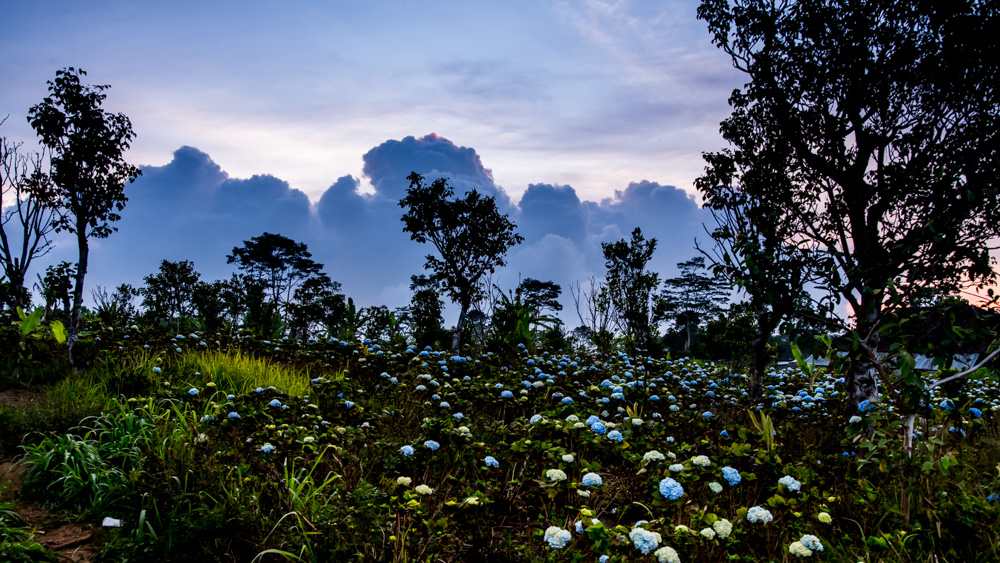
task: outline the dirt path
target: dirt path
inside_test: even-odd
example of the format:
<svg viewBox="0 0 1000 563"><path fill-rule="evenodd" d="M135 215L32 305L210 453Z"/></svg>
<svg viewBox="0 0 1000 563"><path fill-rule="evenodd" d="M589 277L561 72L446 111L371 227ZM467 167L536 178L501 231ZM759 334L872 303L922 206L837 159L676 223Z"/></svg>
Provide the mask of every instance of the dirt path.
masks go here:
<svg viewBox="0 0 1000 563"><path fill-rule="evenodd" d="M4 460L0 465L0 500L14 500L21 516L35 531L35 540L47 548L60 554L60 561L68 563L90 563L96 560L98 550L94 542L94 529L88 524L67 522L65 518L36 505L20 502L16 497L23 483L23 467Z"/></svg>

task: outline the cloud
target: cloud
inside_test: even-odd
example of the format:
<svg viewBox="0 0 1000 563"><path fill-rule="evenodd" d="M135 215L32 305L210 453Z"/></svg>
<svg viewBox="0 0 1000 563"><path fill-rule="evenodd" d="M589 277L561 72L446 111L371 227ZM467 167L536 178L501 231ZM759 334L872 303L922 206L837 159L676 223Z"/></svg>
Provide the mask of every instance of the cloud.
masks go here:
<svg viewBox="0 0 1000 563"><path fill-rule="evenodd" d="M518 203L513 203L473 148L460 146L439 135L388 140L364 154L364 175L376 190L364 193L362 179L345 174L330 185L315 204L283 180L266 174L243 179L230 177L208 154L191 147L180 147L166 165L144 167L142 176L125 191L130 199L116 233L106 240L93 241L87 286L142 285L142 277L156 271L161 260L192 260L205 280L225 278L233 271L225 256L244 241L265 232L279 233L307 244L312 255L359 305L403 306L409 301L409 276L423 272L424 257L435 249L414 242L403 231L398 201L408 187L406 176L413 170L428 178L447 177L459 195L472 188L496 197L501 210L509 214L526 240L507 254L508 266L493 276L503 289L511 289L524 277L555 281L563 287L564 319L573 326L576 318L568 286L605 273L601 243L628 237L639 226L647 238L658 238L659 245L650 266L664 277L673 276L675 263L694 256L693 238L702 232L701 223L710 217L684 190L647 181L633 183L598 202L581 200L571 185L531 184ZM60 239L60 247L45 259L50 263L75 259L75 248L70 239Z"/></svg>

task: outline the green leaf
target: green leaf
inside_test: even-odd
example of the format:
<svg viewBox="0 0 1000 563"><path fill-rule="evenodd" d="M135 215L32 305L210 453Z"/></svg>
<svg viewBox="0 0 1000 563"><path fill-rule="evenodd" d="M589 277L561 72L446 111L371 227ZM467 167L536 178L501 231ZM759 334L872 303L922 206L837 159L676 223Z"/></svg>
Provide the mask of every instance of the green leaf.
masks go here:
<svg viewBox="0 0 1000 563"><path fill-rule="evenodd" d="M44 312L43 308L39 307L32 312L30 316L22 317L21 330L21 335L26 336L36 330L40 322L42 316ZM23 311L19 314L23 315Z"/></svg>
<svg viewBox="0 0 1000 563"><path fill-rule="evenodd" d="M67 332L63 323L59 320L55 320L50 323L50 327L53 335L59 344L64 344L67 340Z"/></svg>

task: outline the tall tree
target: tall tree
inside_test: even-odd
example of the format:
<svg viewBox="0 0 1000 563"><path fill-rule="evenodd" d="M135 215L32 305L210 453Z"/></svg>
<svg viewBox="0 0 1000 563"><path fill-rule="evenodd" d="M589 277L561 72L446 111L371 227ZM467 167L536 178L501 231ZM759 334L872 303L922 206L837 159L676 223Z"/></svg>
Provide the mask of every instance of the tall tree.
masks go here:
<svg viewBox="0 0 1000 563"><path fill-rule="evenodd" d="M243 247L235 247L232 254L227 256L227 263L236 263L239 269L253 281L262 284L270 301L280 312L283 319L288 320L289 306L293 299L296 288L308 279L318 277L329 279L322 271L323 265L315 262L305 243L301 243L284 236L265 232L261 235L245 241Z"/></svg>
<svg viewBox="0 0 1000 563"><path fill-rule="evenodd" d="M695 244L712 263L713 270L747 295L746 312L753 316L754 333L749 345L749 396L754 399L762 398L764 375L770 361L766 344L777 328L794 316L811 315L812 296L805 288L818 282L817 269L830 270L836 266L828 256L816 251L814 246L797 242L787 217L779 211L749 196L742 184L757 183L765 187L789 181L784 167L754 168L742 160L746 154L729 152L717 154L708 153L703 156L711 165L696 183L716 221L716 228L709 233L716 243L711 254ZM830 308L829 298L822 298L814 308L822 310ZM782 159L785 155L775 154L769 158Z"/></svg>
<svg viewBox="0 0 1000 563"><path fill-rule="evenodd" d="M10 302L0 304L15 307L26 307L29 293L24 283L32 261L47 254L53 245L48 236L53 229L52 210L32 194L32 187L50 181L43 171L43 154L26 155L20 151L20 143L15 143L4 137L0 137L0 215L0 265L3 269L3 274L10 286ZM0 127L5 122L5 118L0 121Z"/></svg>
<svg viewBox="0 0 1000 563"><path fill-rule="evenodd" d="M445 332L442 319L443 303L440 298L437 285L434 281L423 275L412 275L410 289L414 292L409 306L406 312L406 321L418 346L422 347L427 345L436 346L444 340Z"/></svg>
<svg viewBox="0 0 1000 563"><path fill-rule="evenodd" d="M185 260L177 262L162 260L158 272L144 277L145 286L140 289L144 306L153 319L169 323L179 330L182 317L191 317L194 313L193 299L195 290L199 283L200 275L194 268L193 262Z"/></svg>
<svg viewBox="0 0 1000 563"><path fill-rule="evenodd" d="M750 81L730 97L733 115L722 123L722 135L734 148L721 154L737 159L742 170L764 170L768 176L788 178L778 183L743 182L740 187L752 199L781 213L794 239L810 244L837 263L824 274L822 284L850 306L855 347L846 376L849 396L857 402L876 396L877 378L883 374L874 354L883 313L925 286L956 289L964 282L984 284L995 280L987 242L1000 236L1000 195L996 170L1000 145L1000 44L995 39L998 6L991 2L896 2L892 0L821 0L774 2L767 0L703 0L698 15L707 22L716 44L729 54L735 67L748 75Z"/></svg>
<svg viewBox="0 0 1000 563"><path fill-rule="evenodd" d="M72 309L67 327L70 363L73 362L73 346L77 338L83 298L84 282L88 267L90 238L105 238L118 229L111 224L118 220L127 200L124 191L125 185L134 181L141 171L124 161L124 154L135 137L130 120L123 114L110 114L101 107L106 96L107 85L90 86L80 83L85 71L70 67L57 72L54 80L48 82L49 95L29 110L28 120L43 144L50 152L51 181L32 185L31 195L55 210L54 228L56 232L66 231L75 235L78 251Z"/></svg>
<svg viewBox="0 0 1000 563"><path fill-rule="evenodd" d="M630 241L623 239L612 243L602 242L603 255L606 261L606 285L611 306L616 310L615 318L618 327L636 351L648 351L654 340L655 330L653 319L654 292L659 284L659 277L657 273L647 270L646 266L656 248L656 238L645 240L639 227L633 230Z"/></svg>
<svg viewBox="0 0 1000 563"><path fill-rule="evenodd" d="M664 280L664 289L657 302L656 307L658 317L673 319L675 326L685 334L685 350L690 349L694 344L696 334L699 327L723 312L723 306L728 300L730 286L723 278L706 273L705 257L699 256L677 264L681 276Z"/></svg>
<svg viewBox="0 0 1000 563"><path fill-rule="evenodd" d="M445 289L453 301L460 305L460 313L453 339L452 348L456 354L460 350L462 334L469 307L484 291L479 282L485 274L494 272L496 268L505 265L505 253L524 239L516 233L516 225L500 213L493 197L484 197L475 190L468 191L463 198L453 198L454 190L444 178L438 178L428 185L424 183L424 177L414 172L408 176L410 184L405 197L398 202L406 211L401 219L405 225L403 231L411 233L411 239L421 243L431 242L440 256L427 255L425 267L433 272L432 278Z"/></svg>

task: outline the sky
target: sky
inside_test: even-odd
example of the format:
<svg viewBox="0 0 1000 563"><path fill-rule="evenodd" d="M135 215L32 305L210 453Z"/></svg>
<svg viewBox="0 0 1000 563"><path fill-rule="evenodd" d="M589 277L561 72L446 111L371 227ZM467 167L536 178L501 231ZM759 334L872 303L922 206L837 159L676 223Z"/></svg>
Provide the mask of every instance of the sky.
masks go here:
<svg viewBox="0 0 1000 563"><path fill-rule="evenodd" d="M703 225L713 220L699 205L693 183L705 166L700 154L724 147L717 124L729 114L727 96L744 81L696 17L697 1L514 0L502 2L400 1L166 2L38 0L5 6L0 67L0 117L10 115L0 134L30 145L36 137L24 118L31 106L41 101L56 70L69 66L86 69L89 84L110 84L104 109L129 116L137 135L126 160L141 167L144 175L125 190L129 200L117 233L92 245L88 287L138 284L164 260L190 259L205 280L228 277L227 254L251 237L272 231L307 243L316 260L359 304L400 306L409 301L409 275L420 273L427 249L403 234L398 204L410 172L450 178L458 193L474 188L494 196L527 240L508 254L509 266L495 277L501 287L513 288L523 276L555 281L564 287L604 272L600 243L626 238L635 226L660 242L651 266L665 278L676 274L675 263L695 256L694 239L707 240ZM75 248L62 239L42 264L75 259Z"/></svg>

